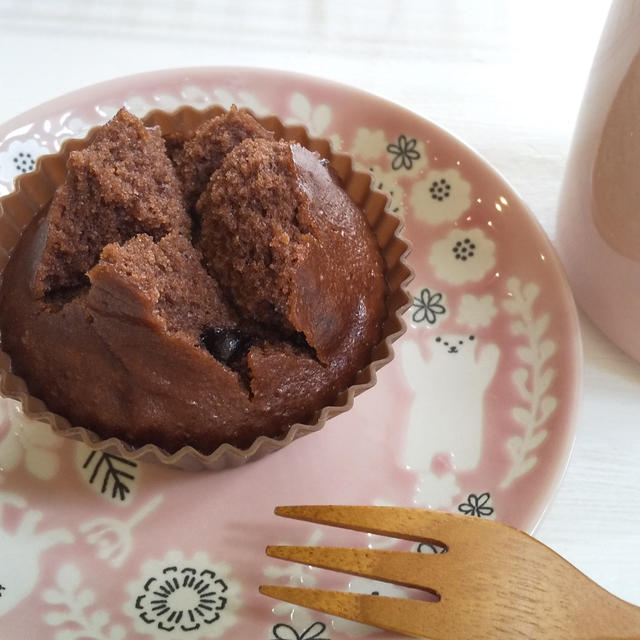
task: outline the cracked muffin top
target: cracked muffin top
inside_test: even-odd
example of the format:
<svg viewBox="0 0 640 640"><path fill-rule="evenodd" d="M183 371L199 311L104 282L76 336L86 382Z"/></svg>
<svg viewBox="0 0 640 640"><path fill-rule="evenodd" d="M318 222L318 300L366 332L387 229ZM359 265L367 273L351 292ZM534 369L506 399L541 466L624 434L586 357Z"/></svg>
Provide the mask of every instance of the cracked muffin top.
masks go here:
<svg viewBox="0 0 640 640"><path fill-rule="evenodd" d="M105 438L115 436L134 446L152 443L171 453L189 444L206 455L225 442L246 449L259 435L281 437L293 423L307 421L351 384L358 371L369 363L386 315L383 263L375 238L364 217L331 174L326 162L306 148L277 139L248 114L232 109L188 133L165 140L160 130L148 127L123 109L96 133L86 148L70 153L66 178L47 208L27 227L7 267L0 292L0 326L3 348L11 356L13 370L25 379L31 393L44 401L51 410Z"/></svg>

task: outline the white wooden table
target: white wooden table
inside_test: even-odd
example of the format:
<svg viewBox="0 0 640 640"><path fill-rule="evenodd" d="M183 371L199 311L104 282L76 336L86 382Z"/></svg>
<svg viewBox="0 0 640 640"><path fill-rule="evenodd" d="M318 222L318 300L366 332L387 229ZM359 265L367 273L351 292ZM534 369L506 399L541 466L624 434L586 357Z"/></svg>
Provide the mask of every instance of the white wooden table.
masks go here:
<svg viewBox="0 0 640 640"><path fill-rule="evenodd" d="M607 0L542 0L526 3L519 0L348 0L217 0L157 0L147 3L136 0L0 0L0 122L64 92L113 77L160 68L223 64L272 67L327 77L386 97L445 127L479 152L511 182L554 240L556 204L573 127L590 64L608 8ZM583 317L582 323L585 357L584 392L574 452L565 478L536 535L614 593L640 605L640 366L614 347Z"/></svg>

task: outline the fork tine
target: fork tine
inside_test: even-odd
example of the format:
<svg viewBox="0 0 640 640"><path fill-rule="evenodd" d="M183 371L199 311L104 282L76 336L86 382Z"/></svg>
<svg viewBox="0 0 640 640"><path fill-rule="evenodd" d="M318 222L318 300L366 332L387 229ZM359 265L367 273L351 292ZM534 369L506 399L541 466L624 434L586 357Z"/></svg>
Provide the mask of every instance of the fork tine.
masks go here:
<svg viewBox="0 0 640 640"><path fill-rule="evenodd" d="M466 516L415 508L405 508L373 506L316 505L280 506L275 508L275 514L280 516L359 531L367 532L419 542L427 542L434 543L447 549L456 542L471 540L477 533L477 526L490 525L490 521L477 521ZM476 526L475 534L470 528Z"/></svg>
<svg viewBox="0 0 640 640"><path fill-rule="evenodd" d="M425 602L417 600L376 595L270 585L261 585L259 589L262 594L287 602L383 629L415 637L437 640L463 640L468 636L456 635L450 629L458 633L453 626L442 623L448 617L442 603ZM445 636L439 629L448 629Z"/></svg>
<svg viewBox="0 0 640 640"><path fill-rule="evenodd" d="M447 566L447 559L445 554L420 554L413 552L330 547L268 546L266 552L268 556L359 576L386 581L404 586L422 589L439 596L447 580L455 580L463 577L457 575L456 567Z"/></svg>

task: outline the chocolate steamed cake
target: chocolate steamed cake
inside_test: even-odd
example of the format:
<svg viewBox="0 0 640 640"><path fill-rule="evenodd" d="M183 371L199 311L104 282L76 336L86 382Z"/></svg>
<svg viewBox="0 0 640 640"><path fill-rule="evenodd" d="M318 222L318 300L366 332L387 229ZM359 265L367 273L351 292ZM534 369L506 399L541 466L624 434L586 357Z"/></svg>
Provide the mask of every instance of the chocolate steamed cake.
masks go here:
<svg viewBox="0 0 640 640"><path fill-rule="evenodd" d="M182 203L180 183L166 154L164 142L159 132L145 128L141 121L123 110L111 124L100 129L90 150L74 153L69 158L66 182L57 192L49 209L48 218L49 229L45 249L34 284L34 292L37 296L86 282L86 273L97 261L103 247L110 242L122 242L140 233L146 233L158 240L174 229L186 232L191 223Z"/></svg>
<svg viewBox="0 0 640 640"><path fill-rule="evenodd" d="M100 130L86 149L70 153L66 180L47 208L26 229L8 264L0 292L0 327L3 347L11 356L13 370L27 381L30 393L44 400L48 408L104 437L116 436L137 447L151 442L171 453L189 444L206 455L225 442L245 449L260 435L282 437L293 423L307 421L353 382L356 373L370 362L372 347L380 340L386 292L381 255L364 216L334 180L324 160L301 146L280 141L249 116L234 109L208 121L191 133L164 140L159 129L150 129L124 110Z"/></svg>
<svg viewBox="0 0 640 640"><path fill-rule="evenodd" d="M226 155L236 146L246 139L256 138L273 139L273 135L252 118L233 107L225 117L217 117L204 122L191 136L187 136L182 143L174 137L169 141L171 147L170 154L182 183L184 195L188 206L193 206L205 188L212 174L221 164Z"/></svg>

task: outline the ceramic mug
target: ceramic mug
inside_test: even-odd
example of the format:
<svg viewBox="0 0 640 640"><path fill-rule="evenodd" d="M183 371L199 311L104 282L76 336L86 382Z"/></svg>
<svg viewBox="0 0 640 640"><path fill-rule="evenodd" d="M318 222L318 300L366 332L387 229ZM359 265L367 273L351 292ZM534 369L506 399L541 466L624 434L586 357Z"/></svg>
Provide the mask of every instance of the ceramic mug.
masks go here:
<svg viewBox="0 0 640 640"><path fill-rule="evenodd" d="M577 302L598 327L624 350L640 360L640 0L614 0L594 60L578 120L560 198L557 235L558 244Z"/></svg>

